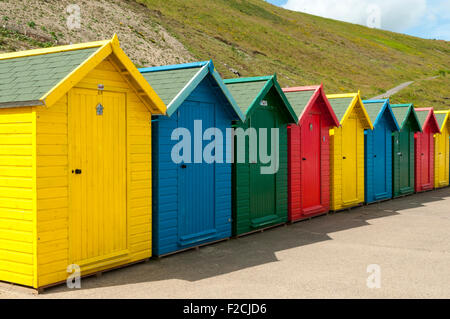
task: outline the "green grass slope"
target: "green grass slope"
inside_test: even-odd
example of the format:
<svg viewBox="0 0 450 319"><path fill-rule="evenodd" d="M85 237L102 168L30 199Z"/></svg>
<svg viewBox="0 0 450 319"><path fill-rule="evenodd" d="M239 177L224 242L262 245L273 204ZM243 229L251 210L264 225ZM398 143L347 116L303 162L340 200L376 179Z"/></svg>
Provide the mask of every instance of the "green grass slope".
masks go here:
<svg viewBox="0 0 450 319"><path fill-rule="evenodd" d="M199 60L213 59L218 70L226 78L236 76L233 71L238 71L241 76L253 76L277 73L282 86L310 85L323 82L327 93L353 92L360 88L365 99L379 94L406 81L424 79L441 74L441 78L433 82L433 86L422 89L412 88L413 92L396 97L390 98L395 102L412 102L419 106L432 106L449 107L449 75L444 75L450 71L450 42L433 40L426 40L400 34L379 30L290 11L272 5L260 0L202 0L188 1L166 0L137 0L148 6L152 15ZM431 87L441 93L437 96L430 92Z"/></svg>

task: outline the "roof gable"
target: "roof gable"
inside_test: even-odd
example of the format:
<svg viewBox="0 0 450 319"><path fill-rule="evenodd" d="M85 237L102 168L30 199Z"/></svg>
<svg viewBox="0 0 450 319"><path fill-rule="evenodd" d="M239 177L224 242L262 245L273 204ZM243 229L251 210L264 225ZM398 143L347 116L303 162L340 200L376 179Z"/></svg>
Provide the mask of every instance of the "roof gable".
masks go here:
<svg viewBox="0 0 450 319"><path fill-rule="evenodd" d="M363 101L365 107L374 127L380 122L384 117L390 125L393 131L399 131L400 129L399 125L393 113L388 99L381 100L373 100Z"/></svg>
<svg viewBox="0 0 450 319"><path fill-rule="evenodd" d="M418 118L413 106L413 104L391 104L391 108L394 115L396 119L398 124L400 125L400 129L403 129L405 125L409 122L410 122L412 127L414 131L422 131L421 125Z"/></svg>
<svg viewBox="0 0 450 319"><path fill-rule="evenodd" d="M101 45L81 49L34 55L19 55L15 58L11 56L7 59L0 55L0 107L8 107L28 105L40 105L45 104L41 100L43 96L53 88L69 74L73 72L76 68L99 50Z"/></svg>
<svg viewBox="0 0 450 319"><path fill-rule="evenodd" d="M299 122L297 116L291 105L279 85L275 75L269 76L246 78L227 79L223 81L234 97L243 113L246 117L250 113L253 108L260 104L260 103L271 89L274 88L283 102L286 112L289 118L289 122L295 123Z"/></svg>
<svg viewBox="0 0 450 319"><path fill-rule="evenodd" d="M284 88L283 91L295 112L299 120L298 121L299 125L302 120L305 113L314 106L315 102L322 98L325 106L325 108L330 117L332 122L332 126L339 126L339 121L336 116L323 90L323 85L319 85L315 86L296 87L288 88Z"/></svg>
<svg viewBox="0 0 450 319"><path fill-rule="evenodd" d="M232 107L234 115L243 120L244 116L234 98L225 85L222 79L215 69L212 61L199 62L146 68L139 69L143 76L155 89L167 105L167 115L170 116L181 106L184 101L194 90L205 77L210 74Z"/></svg>
<svg viewBox="0 0 450 319"><path fill-rule="evenodd" d="M449 119L450 115L450 111L436 111L435 114L436 118L440 128L441 132L446 128L450 133L450 121Z"/></svg>
<svg viewBox="0 0 450 319"><path fill-rule="evenodd" d="M328 100L341 124L342 125L354 110L361 110L358 113L361 120L365 129L373 129L373 125L371 120L365 108L360 96L360 92L356 93L342 94L327 95Z"/></svg>
<svg viewBox="0 0 450 319"><path fill-rule="evenodd" d="M4 70L3 74L7 74L11 81L2 81L0 88L0 107L17 107L41 105L51 106L108 56L114 56L114 60L121 70L121 74L134 90L145 105L154 113L165 113L165 105L142 76L120 47L118 39L115 34L111 40L25 51L0 55L0 70Z"/></svg>
<svg viewBox="0 0 450 319"><path fill-rule="evenodd" d="M418 118L421 125L422 131L425 131L426 128L430 127L432 133L440 133L440 128L435 116L433 108L415 108L416 113Z"/></svg>

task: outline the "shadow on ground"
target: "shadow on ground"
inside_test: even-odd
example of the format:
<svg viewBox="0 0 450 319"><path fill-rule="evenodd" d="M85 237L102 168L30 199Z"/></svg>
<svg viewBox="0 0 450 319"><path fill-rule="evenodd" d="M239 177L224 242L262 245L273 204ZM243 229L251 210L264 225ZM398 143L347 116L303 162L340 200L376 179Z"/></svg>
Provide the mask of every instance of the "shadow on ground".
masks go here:
<svg viewBox="0 0 450 319"><path fill-rule="evenodd" d="M333 239L328 235L335 232L370 225L369 221L378 218L388 217L400 214L402 210L410 209L423 206L430 202L441 201L450 196L450 188L444 188L436 191L423 193L361 207L311 219L291 225L276 228L244 237L223 242L159 259L152 259L146 263L142 263L116 270L106 272L100 277L90 277L82 280L83 289L87 289L116 286L128 284L176 279L188 281L196 281L268 263L277 262L276 253L280 251L312 244ZM47 289L46 293L57 293L67 291L65 285Z"/></svg>

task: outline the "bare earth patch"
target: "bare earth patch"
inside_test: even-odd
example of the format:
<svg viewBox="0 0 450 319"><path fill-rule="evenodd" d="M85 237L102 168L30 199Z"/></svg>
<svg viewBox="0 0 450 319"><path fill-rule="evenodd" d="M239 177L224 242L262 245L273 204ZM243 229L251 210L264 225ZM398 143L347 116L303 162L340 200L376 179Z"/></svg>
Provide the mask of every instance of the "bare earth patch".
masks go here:
<svg viewBox="0 0 450 319"><path fill-rule="evenodd" d="M0 51L23 50L38 47L35 43L45 43L49 45L60 45L109 39L117 32L123 49L138 66L150 66L188 62L193 60L192 56L179 41L170 35L167 31L151 18L150 10L145 6L140 5L133 1L115 0L76 1L62 0L5 0L0 2L0 26L8 32L12 32L23 35L28 40L21 40L16 37L0 37ZM81 15L81 25L79 29L70 30L67 25L67 18L71 15L67 11L67 6L76 4L80 7Z"/></svg>

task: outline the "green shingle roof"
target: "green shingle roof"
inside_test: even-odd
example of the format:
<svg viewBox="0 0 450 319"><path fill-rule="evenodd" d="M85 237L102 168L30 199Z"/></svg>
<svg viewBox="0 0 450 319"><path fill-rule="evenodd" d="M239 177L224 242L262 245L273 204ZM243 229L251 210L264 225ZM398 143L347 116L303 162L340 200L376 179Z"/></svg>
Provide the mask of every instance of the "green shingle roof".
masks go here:
<svg viewBox="0 0 450 319"><path fill-rule="evenodd" d="M317 90L307 90L307 91L285 92L285 94L295 112L298 118L302 114L308 103L316 91Z"/></svg>
<svg viewBox="0 0 450 319"><path fill-rule="evenodd" d="M1 103L24 102L38 101L57 84L100 48L94 47L69 51L52 53L29 56L0 60L0 107Z"/></svg>
<svg viewBox="0 0 450 319"><path fill-rule="evenodd" d="M371 121L373 122L371 123L375 123L376 120L383 107L385 104L385 102L377 102L375 103L364 103L364 105Z"/></svg>
<svg viewBox="0 0 450 319"><path fill-rule="evenodd" d="M339 121L343 121L342 120L347 110L350 106L354 98L352 97L348 97L350 98L329 98L329 100L330 104L334 111Z"/></svg>
<svg viewBox="0 0 450 319"><path fill-rule="evenodd" d="M409 106L400 106L392 105L391 104L393 113L397 121L400 125L402 127L406 122L409 108L411 107Z"/></svg>
<svg viewBox="0 0 450 319"><path fill-rule="evenodd" d="M447 115L446 113L435 113L436 118L439 125L439 127L442 131L443 127L444 121Z"/></svg>
<svg viewBox="0 0 450 319"><path fill-rule="evenodd" d="M197 67L193 68L187 68L183 69L167 70L143 73L142 74L149 83L157 93L166 105L169 105L177 95L189 82L199 71L202 67Z"/></svg>
<svg viewBox="0 0 450 319"><path fill-rule="evenodd" d="M422 128L423 129L425 122L429 114L429 113L428 109L427 111L416 111L417 116L420 124Z"/></svg>
<svg viewBox="0 0 450 319"><path fill-rule="evenodd" d="M268 80L261 80L263 81L242 82L230 83L226 83L226 86L233 96L240 108L243 113L246 114L248 109L249 109L255 99L260 93L266 84L267 84Z"/></svg>

